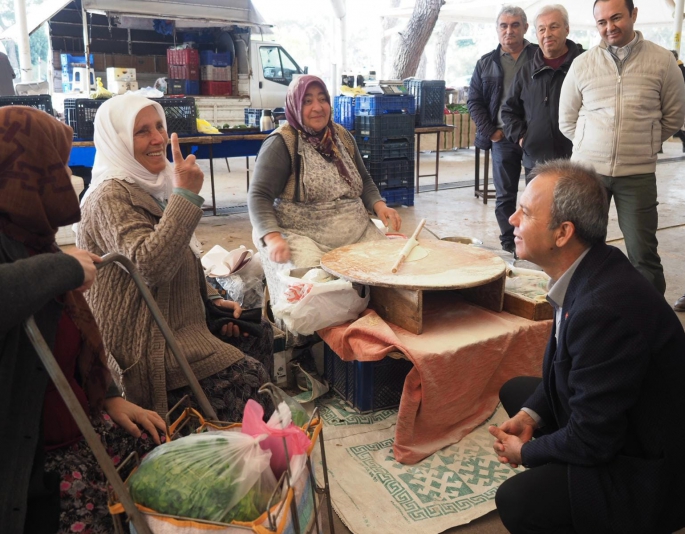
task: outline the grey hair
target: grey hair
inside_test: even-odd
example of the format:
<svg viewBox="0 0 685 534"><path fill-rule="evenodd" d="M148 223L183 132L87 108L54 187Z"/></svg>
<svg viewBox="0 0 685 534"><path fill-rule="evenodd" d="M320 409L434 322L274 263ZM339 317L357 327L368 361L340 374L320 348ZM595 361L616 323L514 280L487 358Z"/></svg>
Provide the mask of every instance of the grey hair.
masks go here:
<svg viewBox="0 0 685 534"><path fill-rule="evenodd" d="M554 187L549 228L553 229L557 228L564 222L568 221L574 224L576 237L583 243L589 246L605 242L607 234L609 204L606 190L597 173L591 168L578 163L563 159L557 159L536 165L531 174L533 178L542 174L557 176L558 180Z"/></svg>
<svg viewBox="0 0 685 534"><path fill-rule="evenodd" d="M520 17L523 24L526 25L527 23L527 17L525 11L521 8L517 6L508 5L504 5L497 16L496 21L497 25L501 16L506 14L515 17Z"/></svg>
<svg viewBox="0 0 685 534"><path fill-rule="evenodd" d="M547 5L542 7L535 17L535 26L537 26L537 19L541 16L546 15L553 12L559 12L562 16L564 24L568 29L570 26L569 21L569 17L568 13L566 9L563 5L559 4L553 4L551 5Z"/></svg>

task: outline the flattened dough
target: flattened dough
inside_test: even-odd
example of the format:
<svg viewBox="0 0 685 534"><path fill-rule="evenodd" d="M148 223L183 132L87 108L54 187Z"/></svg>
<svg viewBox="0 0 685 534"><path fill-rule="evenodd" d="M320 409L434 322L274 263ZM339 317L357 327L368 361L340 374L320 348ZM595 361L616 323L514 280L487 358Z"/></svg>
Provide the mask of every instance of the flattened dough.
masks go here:
<svg viewBox="0 0 685 534"><path fill-rule="evenodd" d="M412 250L409 255L405 260L405 262L411 262L420 260L428 256L429 251L420 245L416 245Z"/></svg>

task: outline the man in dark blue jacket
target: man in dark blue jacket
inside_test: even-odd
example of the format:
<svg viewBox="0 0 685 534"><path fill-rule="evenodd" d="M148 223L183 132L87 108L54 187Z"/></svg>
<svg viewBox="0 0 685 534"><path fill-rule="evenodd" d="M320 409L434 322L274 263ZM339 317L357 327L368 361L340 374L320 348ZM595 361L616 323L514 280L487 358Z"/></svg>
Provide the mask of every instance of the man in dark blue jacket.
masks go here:
<svg viewBox="0 0 685 534"><path fill-rule="evenodd" d="M575 43L567 38L569 31L568 13L562 5L557 4L543 7L535 18L535 29L540 47L532 60L520 69L508 91L506 100L501 109L505 135L513 143L519 144L523 151L523 163L527 181L532 168L538 163L557 158L570 158L573 150L573 142L559 131L559 98L562 85L569 68L579 51Z"/></svg>
<svg viewBox="0 0 685 534"><path fill-rule="evenodd" d="M605 244L608 215L607 194L596 172L567 160L554 160L536 167L512 219L519 257L539 264L551 278L548 300L555 307L555 321L543 363L542 378L518 377L504 384L499 396L511 418L498 427L490 427L499 461L529 468L502 484L495 498L503 524L514 533L550 532L607 533L669 533L685 526L685 467L682 450L685 439L685 354L685 332L675 314L658 291L631 264L621 251Z"/></svg>
<svg viewBox="0 0 685 534"><path fill-rule="evenodd" d="M506 91L511 84L516 74L533 56L537 48L523 38L528 28L526 13L520 7L504 6L497 17L497 29L500 45L493 51L485 55L478 61L471 80L468 101L469 112L477 127L476 146L484 150L492 149L493 179L496 191L496 204L495 213L501 231L500 239L503 250L515 253L513 229L508 220L515 209L521 170L522 151L519 145L511 142L505 137L500 109L506 97Z"/></svg>

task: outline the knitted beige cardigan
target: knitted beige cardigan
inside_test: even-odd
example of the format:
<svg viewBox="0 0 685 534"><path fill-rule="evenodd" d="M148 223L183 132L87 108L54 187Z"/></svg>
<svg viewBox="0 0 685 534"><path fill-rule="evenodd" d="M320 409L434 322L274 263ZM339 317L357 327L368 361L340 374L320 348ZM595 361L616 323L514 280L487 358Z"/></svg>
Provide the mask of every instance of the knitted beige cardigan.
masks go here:
<svg viewBox="0 0 685 534"><path fill-rule="evenodd" d="M173 333L178 344L198 379L209 377L244 357L239 350L213 336L206 326L204 300L208 290L199 261L189 247L190 239L202 215L202 210L180 195L172 195L164 212L151 196L136 185L120 180L109 180L100 185L84 202L77 240L78 246L99 255L117 252L129 257L137 267L157 302ZM112 264L99 271L94 284L86 296L101 330L114 375L119 374L126 399L164 415L168 412L166 391L186 385L187 381L175 360L132 279L119 265Z"/></svg>

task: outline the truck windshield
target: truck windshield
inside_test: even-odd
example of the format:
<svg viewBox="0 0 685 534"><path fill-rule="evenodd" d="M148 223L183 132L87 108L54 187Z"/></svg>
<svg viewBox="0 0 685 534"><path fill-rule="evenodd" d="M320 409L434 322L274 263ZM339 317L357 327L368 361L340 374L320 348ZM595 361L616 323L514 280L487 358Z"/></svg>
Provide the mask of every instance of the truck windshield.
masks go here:
<svg viewBox="0 0 685 534"><path fill-rule="evenodd" d="M303 72L297 64L285 50L279 46L261 46L260 51L263 74L264 78L283 85L289 85L292 80L293 74L302 74Z"/></svg>

